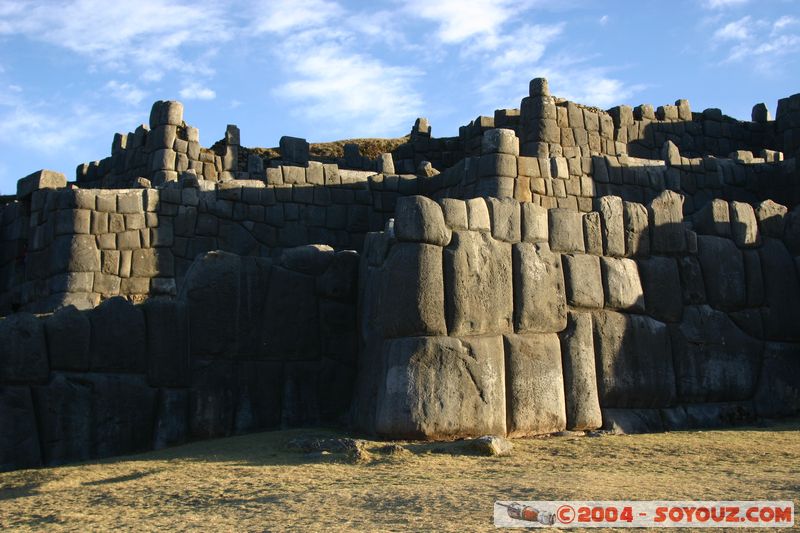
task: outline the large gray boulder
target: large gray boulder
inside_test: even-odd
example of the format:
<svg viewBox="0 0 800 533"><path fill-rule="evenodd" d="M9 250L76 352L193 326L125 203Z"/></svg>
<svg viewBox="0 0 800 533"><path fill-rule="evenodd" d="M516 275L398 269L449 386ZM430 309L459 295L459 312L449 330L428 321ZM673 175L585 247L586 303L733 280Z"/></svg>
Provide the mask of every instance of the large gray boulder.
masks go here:
<svg viewBox="0 0 800 533"><path fill-rule="evenodd" d="M685 309L683 321L671 330L676 380L679 400L685 402L715 402L744 400L752 397L754 392L762 357L763 344L742 332L726 314L706 306L690 306Z"/></svg>
<svg viewBox="0 0 800 533"><path fill-rule="evenodd" d="M20 179L17 184L17 190L16 195L18 200L22 201L27 199L36 191L44 189L57 189L66 187L67 183L66 177L62 173L50 170L42 169Z"/></svg>
<svg viewBox="0 0 800 533"><path fill-rule="evenodd" d="M601 273L600 258L593 255L576 254L574 255L562 255L567 301L573 307L602 308L604 304L603 286Z"/></svg>
<svg viewBox="0 0 800 533"><path fill-rule="evenodd" d="M141 305L144 312L147 334L147 363L148 381L152 386L161 387L176 387L187 386L189 382L188 318L185 303L181 301L152 299Z"/></svg>
<svg viewBox="0 0 800 533"><path fill-rule="evenodd" d="M382 275L380 300L384 304L377 312L382 318L382 332L385 338L421 335L445 335L447 330L445 320L442 248L428 244L408 243L399 243L393 246L382 268Z"/></svg>
<svg viewBox="0 0 800 533"><path fill-rule="evenodd" d="M638 315L628 315L607 311L593 312L594 340L596 354L598 393L601 407L634 408L656 408L670 406L675 398L675 382L669 332L666 325L651 318Z"/></svg>
<svg viewBox="0 0 800 533"><path fill-rule="evenodd" d="M567 328L560 335L563 366L567 429L574 430L583 430L596 429L602 425L602 417L598 397L592 324L592 318L590 313L569 312Z"/></svg>
<svg viewBox="0 0 800 533"><path fill-rule="evenodd" d="M0 320L0 384L25 383L41 383L47 380L49 373L49 368L43 321L28 313L15 313Z"/></svg>
<svg viewBox="0 0 800 533"><path fill-rule="evenodd" d="M637 312L644 312L645 304L643 291L636 263L633 259L601 257L601 264L602 279L605 296L605 304L607 308Z"/></svg>
<svg viewBox="0 0 800 533"><path fill-rule="evenodd" d="M516 200L512 198L488 198L486 201L491 218L491 228L492 236L496 239L511 243L515 243L521 241L521 210L520 203Z"/></svg>
<svg viewBox="0 0 800 533"><path fill-rule="evenodd" d="M602 222L602 232L603 248L606 255L616 257L623 257L625 254L625 244L623 208L623 203L621 198L614 196L603 196L597 200L597 210L600 214Z"/></svg>
<svg viewBox="0 0 800 533"><path fill-rule="evenodd" d="M583 218L581 212L571 209L561 209L558 208L549 210L549 224L548 228L550 248L556 252L584 252Z"/></svg>
<svg viewBox="0 0 800 533"><path fill-rule="evenodd" d="M407 241L425 243L440 246L446 246L450 241L452 232L446 225L441 207L437 202L422 196L409 196L398 198L396 206L394 230L396 238L400 241Z"/></svg>
<svg viewBox="0 0 800 533"><path fill-rule="evenodd" d="M659 409L630 409L602 408L603 424L603 428L616 434L628 434L651 433L660 432L664 429Z"/></svg>
<svg viewBox="0 0 800 533"><path fill-rule="evenodd" d="M757 218L760 231L763 235L780 239L784 236L785 218L788 212L787 207L776 203L771 200L767 199L758 204L755 209L755 214Z"/></svg>
<svg viewBox="0 0 800 533"><path fill-rule="evenodd" d="M710 235L724 237L730 237L731 233L730 218L730 213L728 204L725 200L719 199L713 199L705 205L693 215L693 227L696 232L701 235Z"/></svg>
<svg viewBox="0 0 800 533"><path fill-rule="evenodd" d="M755 213L751 205L746 203L733 201L730 205L731 231L735 243L741 248L760 246L761 238Z"/></svg>
<svg viewBox="0 0 800 533"><path fill-rule="evenodd" d="M666 322L675 322L681 319L683 308L682 291L679 271L676 259L669 257L654 257L638 260L638 266L643 288L647 313L658 320Z"/></svg>
<svg viewBox="0 0 800 533"><path fill-rule="evenodd" d="M57 370L88 371L89 367L90 333L90 323L87 312L79 311L75 306L66 306L47 318L44 323L51 368Z"/></svg>
<svg viewBox="0 0 800 533"><path fill-rule="evenodd" d="M505 375L502 336L474 337L465 340L449 337L421 337L397 339L384 343L385 378L380 385L377 401L376 431L379 435L394 438L411 438L436 439L491 434L506 435Z"/></svg>
<svg viewBox="0 0 800 533"><path fill-rule="evenodd" d="M649 222L647 209L641 204L627 201L623 203L623 216L625 248L626 256L630 257L639 256L647 256L650 252L650 241Z"/></svg>
<svg viewBox="0 0 800 533"><path fill-rule="evenodd" d="M563 330L566 325L567 306L561 260L561 256L550 251L547 244L520 243L513 246L514 305L515 329L518 333L553 333Z"/></svg>
<svg viewBox="0 0 800 533"><path fill-rule="evenodd" d="M513 297L511 245L494 239L489 234L470 231L455 231L450 245L444 251L445 306L449 336L455 336L511 332L513 325Z"/></svg>
<svg viewBox="0 0 800 533"><path fill-rule="evenodd" d="M43 456L46 465L57 465L72 461L88 460L91 456L92 420L92 383L80 376L56 373L48 385L33 388Z"/></svg>
<svg viewBox="0 0 800 533"><path fill-rule="evenodd" d="M39 467L42 463L36 419L29 387L5 386L0 385L0 425L3 429L0 433L0 472L18 469Z"/></svg>
<svg viewBox="0 0 800 533"><path fill-rule="evenodd" d="M508 414L507 435L513 437L552 433L564 430L566 426L565 395L559 341L556 334L536 334L532 335L506 335L505 340L506 351L505 366Z"/></svg>
<svg viewBox="0 0 800 533"><path fill-rule="evenodd" d="M744 266L741 252L731 240L719 237L709 236L698 236L698 257L702 268L704 283L709 304L720 309L731 310L743 307L746 302L746 286Z"/></svg>
<svg viewBox="0 0 800 533"><path fill-rule="evenodd" d="M91 329L90 367L93 372L123 372L144 373L146 369L146 356L147 342L145 321L141 309L120 297L114 297L103 302L89 313Z"/></svg>

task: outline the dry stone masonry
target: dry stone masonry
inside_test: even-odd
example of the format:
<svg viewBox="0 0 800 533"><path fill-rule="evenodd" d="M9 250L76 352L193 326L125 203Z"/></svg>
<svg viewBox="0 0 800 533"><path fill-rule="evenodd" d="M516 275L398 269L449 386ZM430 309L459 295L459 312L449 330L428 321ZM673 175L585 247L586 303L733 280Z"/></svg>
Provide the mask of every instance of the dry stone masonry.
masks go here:
<svg viewBox="0 0 800 533"><path fill-rule="evenodd" d="M406 139L389 153L367 158L356 143L346 144L341 157L319 157L304 138L282 137L276 150L243 147L233 124L211 148L201 147L198 130L185 123L180 102L155 102L148 124L114 137L110 157L78 166L75 179L44 169L19 180L16 197L4 197L0 206L0 407L0 470L56 464L168 446L196 439L298 425L341 424L386 438L446 439L490 434L516 437L603 428L627 433L713 427L800 413L800 175L800 94L779 101L775 121L763 103L754 106L751 122L739 122L712 108L694 113L686 100L663 106L620 106L604 111L554 97L544 79L536 78L518 109L498 110L462 126L457 137L435 138L428 120L419 118Z"/></svg>

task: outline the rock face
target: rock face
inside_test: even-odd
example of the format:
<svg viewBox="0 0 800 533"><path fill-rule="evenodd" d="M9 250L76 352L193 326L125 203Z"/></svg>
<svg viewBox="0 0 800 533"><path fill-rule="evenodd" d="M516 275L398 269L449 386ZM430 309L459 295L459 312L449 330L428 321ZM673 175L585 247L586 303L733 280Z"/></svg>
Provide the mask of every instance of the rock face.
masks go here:
<svg viewBox="0 0 800 533"><path fill-rule="evenodd" d="M534 333L549 333L561 331L566 325L566 301L563 274L560 255L551 252L546 244L519 243L513 246L514 276L514 300L515 330L519 332Z"/></svg>
<svg viewBox="0 0 800 533"><path fill-rule="evenodd" d="M566 428L572 430L581 430L596 429L602 425L602 418L598 396L596 376L591 314L585 313L570 312L567 327L560 335L563 366L565 398L566 402Z"/></svg>

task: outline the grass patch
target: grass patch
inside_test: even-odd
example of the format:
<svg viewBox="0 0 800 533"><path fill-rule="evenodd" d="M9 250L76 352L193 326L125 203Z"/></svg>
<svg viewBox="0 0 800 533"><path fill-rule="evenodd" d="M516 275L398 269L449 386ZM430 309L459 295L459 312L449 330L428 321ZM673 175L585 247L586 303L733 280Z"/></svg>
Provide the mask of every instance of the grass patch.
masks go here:
<svg viewBox="0 0 800 533"><path fill-rule="evenodd" d="M322 430L276 431L195 443L161 451L63 467L0 473L0 529L37 530L189 529L230 530L395 531L399 530L492 531L492 503L498 499L534 500L539 499L728 500L789 499L800 509L800 479L796 473L800 458L800 420L791 420L775 426L628 436L530 438L515 440L511 457L479 457L440 453L447 446L435 443L400 443L409 452L387 453L385 442L366 441L364 457L355 461L343 455L310 455L285 449L290 440L305 436L334 437L341 434Z"/></svg>
<svg viewBox="0 0 800 533"><path fill-rule="evenodd" d="M398 138L389 139L379 138L359 138L320 143L310 143L309 150L310 155L313 159L325 162L335 162L335 160L344 156L344 145L350 143L358 144L361 155L374 160L383 153L391 152L401 145L409 141L410 135ZM251 152L257 154L266 159L280 159L280 150L276 147L271 148L248 148Z"/></svg>

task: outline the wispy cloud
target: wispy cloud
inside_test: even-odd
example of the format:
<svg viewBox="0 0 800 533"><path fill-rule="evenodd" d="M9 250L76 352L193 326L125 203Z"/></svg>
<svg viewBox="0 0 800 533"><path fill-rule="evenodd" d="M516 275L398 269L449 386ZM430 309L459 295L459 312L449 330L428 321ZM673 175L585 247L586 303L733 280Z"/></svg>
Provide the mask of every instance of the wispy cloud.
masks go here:
<svg viewBox="0 0 800 533"><path fill-rule="evenodd" d="M748 15L737 20L728 22L714 32L711 39L712 49L722 50L725 55L720 64L737 63L747 61L755 69L762 73L768 74L772 72L778 61L789 55L795 54L800 44L800 28L798 28L798 19L790 16L782 16L773 21Z"/></svg>
<svg viewBox="0 0 800 533"><path fill-rule="evenodd" d="M410 15L417 16L433 22L437 25L437 36L442 42L450 44L457 44L477 36L488 39L489 44L498 33L501 27L513 16L522 12L532 4L528 1L510 0L444 0L433 2L426 0L409 0L406 4L406 12Z"/></svg>
<svg viewBox="0 0 800 533"><path fill-rule="evenodd" d="M213 100L216 96L216 92L213 90L199 83L190 83L179 90L180 97L186 100Z"/></svg>
<svg viewBox="0 0 800 533"><path fill-rule="evenodd" d="M746 16L738 20L728 23L714 33L714 38L718 40L744 40L750 37L751 16Z"/></svg>
<svg viewBox="0 0 800 533"><path fill-rule="evenodd" d="M136 105L140 104L146 95L146 92L132 84L127 82L119 82L116 80L111 80L105 85L105 89L116 99L131 105Z"/></svg>
<svg viewBox="0 0 800 533"><path fill-rule="evenodd" d="M608 15L603 15L598 21L598 23L602 26L606 26L610 19Z"/></svg>
<svg viewBox="0 0 800 533"><path fill-rule="evenodd" d="M735 7L740 6L746 4L750 0L704 0L703 3L704 7L711 9L722 9Z"/></svg>

